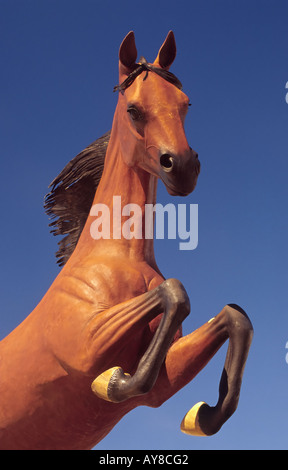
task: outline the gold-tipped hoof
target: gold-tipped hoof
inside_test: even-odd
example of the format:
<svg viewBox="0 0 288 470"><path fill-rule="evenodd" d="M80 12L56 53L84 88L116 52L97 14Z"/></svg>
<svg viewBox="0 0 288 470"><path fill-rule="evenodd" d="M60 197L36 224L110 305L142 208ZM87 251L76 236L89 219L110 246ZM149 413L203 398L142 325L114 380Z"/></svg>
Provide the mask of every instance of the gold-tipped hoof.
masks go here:
<svg viewBox="0 0 288 470"><path fill-rule="evenodd" d="M183 419L181 425L181 430L182 432L190 435L199 436L208 436L202 430L199 424L199 411L202 406L207 404L204 402L199 402L193 406L188 412Z"/></svg>
<svg viewBox="0 0 288 470"><path fill-rule="evenodd" d="M114 401L109 398L108 393L109 383L112 377L117 370L121 369L119 366L108 369L100 375L93 381L91 386L92 390L98 397L110 402L111 402Z"/></svg>

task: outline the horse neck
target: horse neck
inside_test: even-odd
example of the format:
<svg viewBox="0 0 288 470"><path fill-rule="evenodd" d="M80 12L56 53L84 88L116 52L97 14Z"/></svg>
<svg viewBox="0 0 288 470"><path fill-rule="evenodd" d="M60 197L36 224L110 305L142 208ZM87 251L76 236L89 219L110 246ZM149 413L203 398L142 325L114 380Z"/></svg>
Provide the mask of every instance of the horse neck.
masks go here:
<svg viewBox="0 0 288 470"><path fill-rule="evenodd" d="M105 239L95 240L91 237L90 228L94 218L89 216L82 237L88 250L97 256L109 252L109 255L127 258L137 261L145 261L155 269L158 269L155 261L154 252L153 239L145 239L145 204L156 204L157 178L143 170L130 167L125 163L121 152L121 148L118 131L118 114L116 109L110 139L105 158L105 164L103 173L93 201L92 207L97 204L105 204L109 209L111 215L110 220L110 239ZM121 211L126 204L136 204L141 210L141 215L142 237L138 239L134 238L130 239L126 239L123 235L122 227L128 217L121 216L121 239L115 239L115 231L113 234L113 217L112 217L115 201L115 196L117 196L117 203L121 203Z"/></svg>

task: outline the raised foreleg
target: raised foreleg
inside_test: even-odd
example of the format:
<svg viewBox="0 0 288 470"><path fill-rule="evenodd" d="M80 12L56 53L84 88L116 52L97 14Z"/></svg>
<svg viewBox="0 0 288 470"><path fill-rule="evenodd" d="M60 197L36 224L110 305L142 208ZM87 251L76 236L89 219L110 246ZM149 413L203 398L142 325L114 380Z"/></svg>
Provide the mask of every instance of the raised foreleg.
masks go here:
<svg viewBox="0 0 288 470"><path fill-rule="evenodd" d="M146 395L146 406L159 406L193 379L205 366L227 339L229 339L228 349L219 388L219 398L216 406L212 407L203 402L197 403L186 415L181 424L181 430L187 434L198 435L211 435L217 432L228 418L233 414L237 407L243 373L253 334L253 329L249 318L241 308L235 305L227 305L217 316L192 333L180 339L172 345L167 354L165 362L162 368L157 381L150 393Z"/></svg>
<svg viewBox="0 0 288 470"><path fill-rule="evenodd" d="M180 282L175 279L169 279L153 290L131 300L125 306L115 307L118 311L118 322L123 325L122 334L115 335L114 344L118 337L124 344L125 336L131 334L132 329L141 327L140 320L144 319L149 321L158 314L163 312L163 316L156 332L148 348L140 360L137 368L135 374L131 376L123 371L122 368L117 366L105 371L93 381L92 389L96 395L109 401L116 402L120 402L129 398L147 393L153 386L158 376L159 371L162 365L175 334L190 311L190 305L188 297L185 290ZM130 324L126 324L129 318ZM115 314L113 318L115 322Z"/></svg>

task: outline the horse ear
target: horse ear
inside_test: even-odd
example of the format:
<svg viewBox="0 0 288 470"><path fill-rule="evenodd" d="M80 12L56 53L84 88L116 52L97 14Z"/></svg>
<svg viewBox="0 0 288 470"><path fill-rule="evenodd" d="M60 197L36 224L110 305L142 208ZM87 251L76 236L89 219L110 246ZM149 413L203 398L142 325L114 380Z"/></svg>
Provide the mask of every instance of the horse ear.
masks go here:
<svg viewBox="0 0 288 470"><path fill-rule="evenodd" d="M175 37L173 31L170 30L165 40L160 49L157 57L153 65L157 65L164 69L168 70L175 59L176 55L176 44Z"/></svg>
<svg viewBox="0 0 288 470"><path fill-rule="evenodd" d="M137 57L137 51L135 41L135 36L133 31L130 31L126 36L122 42L119 52L119 61L120 73L125 74L129 74L133 70Z"/></svg>

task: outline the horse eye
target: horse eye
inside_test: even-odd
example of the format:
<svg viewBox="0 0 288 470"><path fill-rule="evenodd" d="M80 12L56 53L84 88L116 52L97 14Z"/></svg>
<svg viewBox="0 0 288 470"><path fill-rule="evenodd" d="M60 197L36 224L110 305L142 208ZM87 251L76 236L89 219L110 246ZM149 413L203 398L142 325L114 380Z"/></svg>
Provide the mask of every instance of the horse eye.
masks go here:
<svg viewBox="0 0 288 470"><path fill-rule="evenodd" d="M127 112L131 115L130 116L133 121L140 120L143 118L141 112L134 106L130 106L127 108Z"/></svg>

